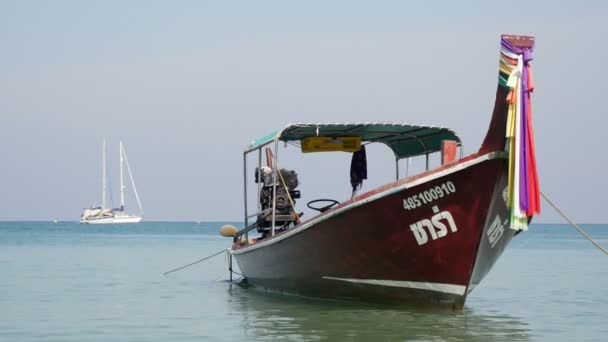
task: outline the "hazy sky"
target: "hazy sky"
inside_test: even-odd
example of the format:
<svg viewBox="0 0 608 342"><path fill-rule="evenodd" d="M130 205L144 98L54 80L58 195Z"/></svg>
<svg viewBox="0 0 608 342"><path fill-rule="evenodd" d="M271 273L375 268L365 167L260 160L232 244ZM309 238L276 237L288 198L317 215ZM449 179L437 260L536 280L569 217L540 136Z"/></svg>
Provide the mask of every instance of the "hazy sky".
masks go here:
<svg viewBox="0 0 608 342"><path fill-rule="evenodd" d="M477 151L489 123L497 81L500 33L522 33L536 35L537 43L533 65L536 88L532 98L541 189L578 222L591 223L608 222L605 195L608 191L606 139L607 60L608 4L602 1L301 1L18 1L0 1L0 220L76 220L84 207L100 203L101 140L107 138L115 201L118 197L118 140L124 140L147 220L237 220L242 218L242 149L253 139L293 122L342 121L383 121L443 125L453 128L463 138L466 154ZM293 158L286 158L282 165L299 171L305 201L326 196L344 200L350 192L348 155L339 153L307 158L305 165L296 165L298 154L292 149ZM388 150L374 147L368 151L370 180L365 189L391 179L395 169ZM545 202L538 222L562 222Z"/></svg>

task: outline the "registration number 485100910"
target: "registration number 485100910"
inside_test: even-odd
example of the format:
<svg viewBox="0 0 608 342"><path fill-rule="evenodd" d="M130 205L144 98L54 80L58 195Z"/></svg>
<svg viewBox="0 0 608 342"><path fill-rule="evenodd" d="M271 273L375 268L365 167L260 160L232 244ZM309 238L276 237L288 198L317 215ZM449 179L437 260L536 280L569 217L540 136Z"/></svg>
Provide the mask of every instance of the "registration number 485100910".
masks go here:
<svg viewBox="0 0 608 342"><path fill-rule="evenodd" d="M456 192L456 188L453 182L448 181L429 189L427 189L404 199L403 200L403 205L406 210L412 210L424 205L431 203L434 201Z"/></svg>

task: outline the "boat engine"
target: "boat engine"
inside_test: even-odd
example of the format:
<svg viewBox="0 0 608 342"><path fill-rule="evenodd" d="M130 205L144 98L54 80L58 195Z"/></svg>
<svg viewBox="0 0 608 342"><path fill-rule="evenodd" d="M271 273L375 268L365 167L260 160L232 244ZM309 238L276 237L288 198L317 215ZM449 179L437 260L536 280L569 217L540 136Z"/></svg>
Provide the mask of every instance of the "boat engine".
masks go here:
<svg viewBox="0 0 608 342"><path fill-rule="evenodd" d="M295 205L295 199L300 199L300 191L295 189L299 184L296 171L284 169L279 170L280 174L279 179L274 180L274 171L269 167L265 166L260 169L256 168L255 173L255 183L261 183L260 196L260 201L261 211L257 219L257 230L265 236L270 231L272 224L273 189L276 181L276 208L275 231L285 229L297 220L292 203Z"/></svg>

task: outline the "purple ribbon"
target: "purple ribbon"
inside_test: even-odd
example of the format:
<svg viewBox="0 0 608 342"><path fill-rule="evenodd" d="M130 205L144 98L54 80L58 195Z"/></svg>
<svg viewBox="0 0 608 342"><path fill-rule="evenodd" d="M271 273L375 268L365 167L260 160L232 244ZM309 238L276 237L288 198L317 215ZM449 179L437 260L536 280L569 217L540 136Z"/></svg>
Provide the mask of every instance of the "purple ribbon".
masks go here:
<svg viewBox="0 0 608 342"><path fill-rule="evenodd" d="M527 67L533 58L533 47L529 48L522 48L516 47L503 37L501 40L501 46L511 53L522 55L523 64L522 81L522 86L520 90L520 123L519 127L521 128L520 132L516 132L521 136L520 151L520 161L519 174L520 182L519 186L520 194L519 198L520 202L520 209L525 213L528 209L528 183L529 181L527 173L528 166L527 157L527 147L530 143L529 141L527 124L528 120L527 110L529 97L528 80L529 76Z"/></svg>

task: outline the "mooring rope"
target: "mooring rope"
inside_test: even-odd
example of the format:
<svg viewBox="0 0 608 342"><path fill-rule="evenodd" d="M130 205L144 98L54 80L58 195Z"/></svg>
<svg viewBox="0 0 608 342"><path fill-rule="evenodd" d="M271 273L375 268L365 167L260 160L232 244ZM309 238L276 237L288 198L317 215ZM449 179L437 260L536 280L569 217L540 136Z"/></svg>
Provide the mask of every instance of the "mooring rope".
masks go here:
<svg viewBox="0 0 608 342"><path fill-rule="evenodd" d="M542 192L541 193L542 197L562 216L565 220L569 222L571 226L572 226L582 235L605 254L608 255L608 251L607 251L603 248L586 233L579 227L568 218L553 202L549 200L547 196Z"/></svg>
<svg viewBox="0 0 608 342"><path fill-rule="evenodd" d="M223 253L227 252L227 249L222 249L222 250L218 252L198 260L187 265L182 266L172 270L163 273L163 275L166 275L173 272L189 267L193 265L211 258L220 254Z"/></svg>

